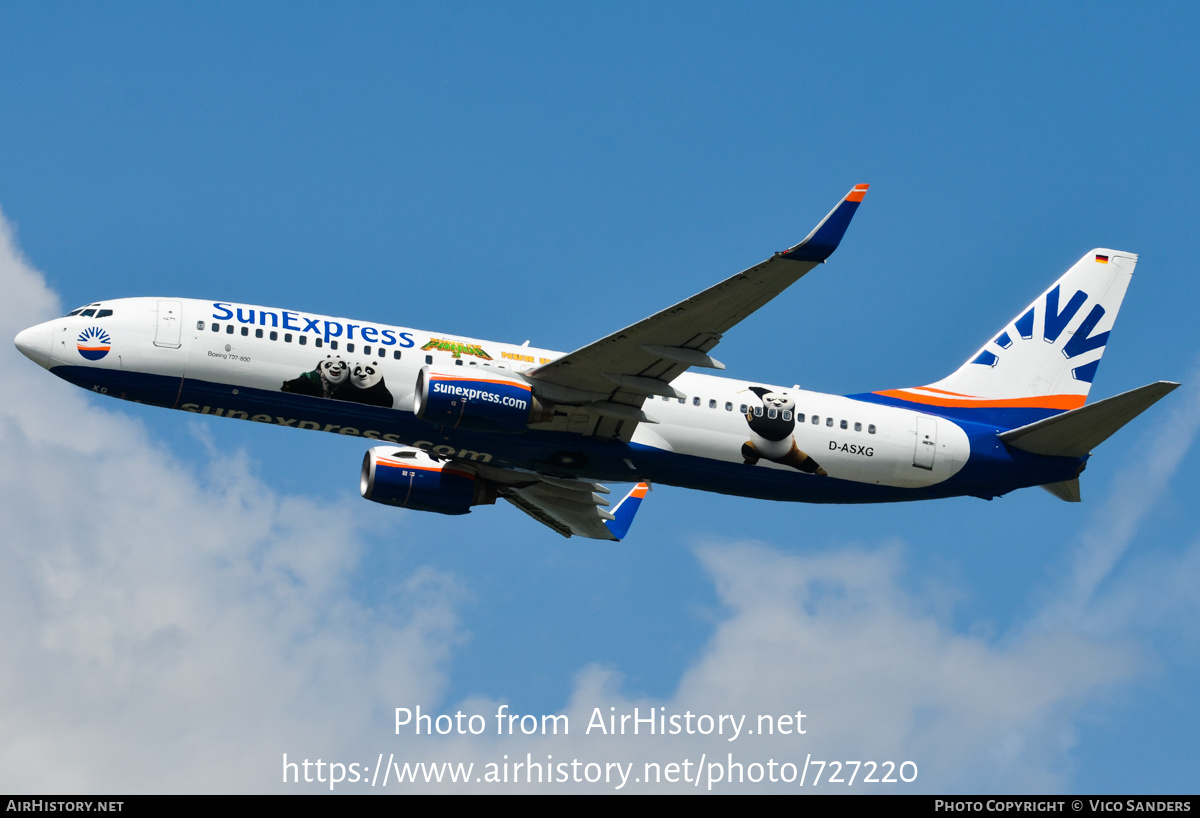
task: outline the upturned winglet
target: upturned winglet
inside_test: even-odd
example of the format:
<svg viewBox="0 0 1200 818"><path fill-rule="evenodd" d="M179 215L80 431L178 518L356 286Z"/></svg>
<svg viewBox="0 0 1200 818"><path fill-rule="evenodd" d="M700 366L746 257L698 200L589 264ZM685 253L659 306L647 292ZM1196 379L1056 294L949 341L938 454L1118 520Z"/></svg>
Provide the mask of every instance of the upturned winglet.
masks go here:
<svg viewBox="0 0 1200 818"><path fill-rule="evenodd" d="M801 243L780 254L784 258L800 261L823 262L837 249L854 214L868 189L869 184L858 184L847 195L817 226Z"/></svg>
<svg viewBox="0 0 1200 818"><path fill-rule="evenodd" d="M649 488L648 483L640 482L632 489L612 511L614 519L605 521L605 525L617 541L622 540L627 534L636 513Z"/></svg>

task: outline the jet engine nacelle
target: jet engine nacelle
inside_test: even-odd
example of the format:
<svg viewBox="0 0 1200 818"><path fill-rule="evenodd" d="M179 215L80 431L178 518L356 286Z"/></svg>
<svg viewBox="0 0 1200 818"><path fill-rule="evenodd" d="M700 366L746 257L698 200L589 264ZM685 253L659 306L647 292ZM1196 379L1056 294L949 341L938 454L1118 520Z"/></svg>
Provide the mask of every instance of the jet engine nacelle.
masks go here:
<svg viewBox="0 0 1200 818"><path fill-rule="evenodd" d="M363 497L374 502L412 509L455 515L469 513L471 505L494 504L496 498L495 487L469 470L419 449L382 446L368 450L363 461L360 488Z"/></svg>
<svg viewBox="0 0 1200 818"><path fill-rule="evenodd" d="M496 431L525 429L529 424L547 421L553 418L553 404L537 399L527 381L491 370L460 367L441 369L426 366L418 373L414 401L414 412L422 420L450 428L471 427Z"/></svg>

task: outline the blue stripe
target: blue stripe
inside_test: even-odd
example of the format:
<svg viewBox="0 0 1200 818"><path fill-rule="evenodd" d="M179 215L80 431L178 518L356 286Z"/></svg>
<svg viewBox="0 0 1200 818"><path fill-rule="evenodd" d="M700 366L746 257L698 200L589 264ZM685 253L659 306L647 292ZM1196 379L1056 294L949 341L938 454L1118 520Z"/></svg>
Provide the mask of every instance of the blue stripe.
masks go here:
<svg viewBox="0 0 1200 818"><path fill-rule="evenodd" d="M618 541L624 539L644 498L633 497L633 492L637 490L636 485L617 506L613 511L615 520L605 520L605 525Z"/></svg>
<svg viewBox="0 0 1200 818"><path fill-rule="evenodd" d="M843 200L826 218L807 239L795 248L783 255L784 258L802 261L823 262L837 249L854 214L859 206L859 202Z"/></svg>

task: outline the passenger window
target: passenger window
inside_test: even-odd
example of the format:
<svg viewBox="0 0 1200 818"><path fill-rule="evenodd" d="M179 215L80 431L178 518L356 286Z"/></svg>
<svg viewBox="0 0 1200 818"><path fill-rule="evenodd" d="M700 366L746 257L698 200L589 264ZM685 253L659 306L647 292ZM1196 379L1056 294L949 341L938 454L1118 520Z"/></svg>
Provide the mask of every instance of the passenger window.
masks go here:
<svg viewBox="0 0 1200 818"><path fill-rule="evenodd" d="M291 333L285 333L284 336L284 340L287 344L292 342L292 337Z"/></svg>
<svg viewBox="0 0 1200 818"><path fill-rule="evenodd" d="M732 411L733 407L733 406L732 402L726 402L725 405L725 410L728 411Z"/></svg>
<svg viewBox="0 0 1200 818"><path fill-rule="evenodd" d="M461 366L463 365L463 361L460 357L460 359L456 359L454 362L456 366Z"/></svg>
<svg viewBox="0 0 1200 818"><path fill-rule="evenodd" d="M338 342L335 340L331 340L329 343L331 349L336 350L338 349Z"/></svg>
<svg viewBox="0 0 1200 818"><path fill-rule="evenodd" d="M696 406L700 406L700 398L698 397L694 397L693 400L693 405Z"/></svg>
<svg viewBox="0 0 1200 818"><path fill-rule="evenodd" d="M710 409L715 409L717 406L717 401L714 399L710 399L708 404Z"/></svg>
<svg viewBox="0 0 1200 818"><path fill-rule="evenodd" d="M249 332L248 327L243 326L242 328L241 326L241 335L245 337L249 336Z"/></svg>
<svg viewBox="0 0 1200 818"><path fill-rule="evenodd" d="M425 363L428 365L433 363L433 359L432 355L426 355L425 358Z"/></svg>
<svg viewBox="0 0 1200 818"><path fill-rule="evenodd" d="M259 339L264 338L264 331L260 328L255 329L255 337Z"/></svg>
<svg viewBox="0 0 1200 818"><path fill-rule="evenodd" d="M273 330L269 334L269 339L272 341L278 341L278 335L277 331Z"/></svg>
<svg viewBox="0 0 1200 818"><path fill-rule="evenodd" d="M231 324L226 326L226 333L229 334L233 334L234 332L234 326Z"/></svg>
<svg viewBox="0 0 1200 818"><path fill-rule="evenodd" d="M355 346L353 342L349 342L351 343L347 343L347 352L352 354L355 350Z"/></svg>
<svg viewBox="0 0 1200 818"><path fill-rule="evenodd" d="M203 321L198 321L196 326L197 330L203 330L204 328L205 322Z"/></svg>
<svg viewBox="0 0 1200 818"><path fill-rule="evenodd" d="M848 422L844 419L840 421L840 427L843 431L848 429Z"/></svg>
<svg viewBox="0 0 1200 818"><path fill-rule="evenodd" d="M812 419L812 424L815 425L819 425L820 421L819 416L813 414Z"/></svg>
<svg viewBox="0 0 1200 818"><path fill-rule="evenodd" d="M876 432L876 428L874 424L870 424L869 426L868 424L868 433L871 434L875 434Z"/></svg>
<svg viewBox="0 0 1200 818"><path fill-rule="evenodd" d="M754 416L759 417L763 416L763 408L760 406L755 406L753 409Z"/></svg>
<svg viewBox="0 0 1200 818"><path fill-rule="evenodd" d="M393 352L393 356L395 360L400 360L401 358L401 352L400 350L396 350Z"/></svg>
<svg viewBox="0 0 1200 818"><path fill-rule="evenodd" d="M784 410L782 417L784 421L792 421L792 414L790 410Z"/></svg>
<svg viewBox="0 0 1200 818"><path fill-rule="evenodd" d="M323 345L323 339L317 336L314 340L314 345L320 349Z"/></svg>
<svg viewBox="0 0 1200 818"><path fill-rule="evenodd" d="M776 419L778 416L778 410L774 407L770 407L767 412L767 417L770 419Z"/></svg>
<svg viewBox="0 0 1200 818"><path fill-rule="evenodd" d="M303 334L299 334L297 338L299 345L307 345L307 336Z"/></svg>
<svg viewBox="0 0 1200 818"><path fill-rule="evenodd" d="M214 332L219 332L220 326L218 323L214 322L211 325L211 330Z"/></svg>
<svg viewBox="0 0 1200 818"><path fill-rule="evenodd" d="M857 432L861 432L862 430L862 426L861 422L855 422L854 426L854 430Z"/></svg>
<svg viewBox="0 0 1200 818"><path fill-rule="evenodd" d="M801 413L797 413L796 418L797 423L804 423L806 419L805 414Z"/></svg>
<svg viewBox="0 0 1200 818"><path fill-rule="evenodd" d="M834 420L832 417L828 417L827 419L826 417L826 426L831 428L834 424Z"/></svg>
<svg viewBox="0 0 1200 818"><path fill-rule="evenodd" d="M363 354L367 356L371 356L371 345L370 347L369 345L364 347Z"/></svg>
<svg viewBox="0 0 1200 818"><path fill-rule="evenodd" d="M679 398L678 401L681 405L685 404L686 402L684 398Z"/></svg>
<svg viewBox="0 0 1200 818"><path fill-rule="evenodd" d="M477 365L477 363L475 360L471 360L469 363L469 365Z"/></svg>

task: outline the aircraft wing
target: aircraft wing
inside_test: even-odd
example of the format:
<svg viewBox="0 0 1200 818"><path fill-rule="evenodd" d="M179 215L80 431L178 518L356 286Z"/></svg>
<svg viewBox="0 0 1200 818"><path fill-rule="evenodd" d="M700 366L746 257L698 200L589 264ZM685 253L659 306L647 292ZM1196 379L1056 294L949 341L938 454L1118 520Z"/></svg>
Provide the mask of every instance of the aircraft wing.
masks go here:
<svg viewBox="0 0 1200 818"><path fill-rule="evenodd" d="M587 538L620 541L626 535L638 508L648 489L647 483L639 483L611 510L604 508L609 503L598 495L597 490L607 493L608 489L600 485L587 482L544 477L531 485L501 487L499 495L533 518L566 537L574 535Z"/></svg>
<svg viewBox="0 0 1200 818"><path fill-rule="evenodd" d="M687 397L669 383L692 365L720 369L725 366L708 355L729 329L751 314L830 256L837 247L869 185L856 185L803 241L761 263L731 277L690 298L526 373L551 400L580 407L593 420L581 426L572 423L572 430L596 436L629 440L638 422L655 422L641 407L648 396Z"/></svg>

